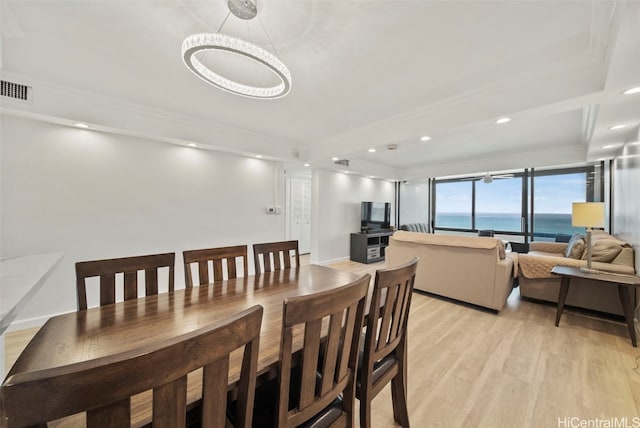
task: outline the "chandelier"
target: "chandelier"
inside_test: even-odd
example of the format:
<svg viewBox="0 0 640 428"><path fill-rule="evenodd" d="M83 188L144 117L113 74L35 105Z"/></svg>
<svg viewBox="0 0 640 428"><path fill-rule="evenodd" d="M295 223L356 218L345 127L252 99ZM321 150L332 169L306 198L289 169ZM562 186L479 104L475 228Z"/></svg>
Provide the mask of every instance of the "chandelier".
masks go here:
<svg viewBox="0 0 640 428"><path fill-rule="evenodd" d="M241 39L223 34L220 32L230 13L243 20L253 19L257 14L256 0L228 0L229 13L216 33L200 33L189 36L182 42L182 57L185 64L195 75L210 84L223 90L239 95L252 98L273 99L285 96L291 90L291 76L289 70L275 55L256 45ZM266 68L278 77L279 83L273 86L252 86L235 81L218 74L199 60L197 54L209 50L222 51L237 54ZM268 35L265 30L266 37L270 40Z"/></svg>

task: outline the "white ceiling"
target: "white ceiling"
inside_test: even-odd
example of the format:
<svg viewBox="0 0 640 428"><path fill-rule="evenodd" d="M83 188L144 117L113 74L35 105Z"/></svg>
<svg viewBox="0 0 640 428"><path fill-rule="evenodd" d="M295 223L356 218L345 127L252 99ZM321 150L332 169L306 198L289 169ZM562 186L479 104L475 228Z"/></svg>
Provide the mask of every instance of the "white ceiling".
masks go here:
<svg viewBox="0 0 640 428"><path fill-rule="evenodd" d="M100 129L182 144L193 141L204 147L294 162L307 161L318 167L332 167L331 156L350 159L355 171L390 178L410 178L580 162L612 156L640 125L640 95L622 96L621 91L640 84L640 1L389 1L261 0L258 4L260 21L243 22L231 15L222 32L250 40L276 53L291 71L293 83L291 94L279 100L258 100L239 97L213 88L191 74L181 61L180 46L185 37L195 32L216 32L229 12L224 0L196 1L164 0L2 1L2 78L33 86L33 104L25 105L2 99L3 112L62 122L85 121ZM226 55L207 57L208 63L220 62L218 70L251 82L268 80L251 65ZM628 124L622 131L608 131L608 127L619 122ZM496 126L495 119L506 115L513 121ZM428 143L419 142L420 135L432 136ZM400 145L397 151L385 150L392 143ZM601 149L608 144L618 145L613 149Z"/></svg>

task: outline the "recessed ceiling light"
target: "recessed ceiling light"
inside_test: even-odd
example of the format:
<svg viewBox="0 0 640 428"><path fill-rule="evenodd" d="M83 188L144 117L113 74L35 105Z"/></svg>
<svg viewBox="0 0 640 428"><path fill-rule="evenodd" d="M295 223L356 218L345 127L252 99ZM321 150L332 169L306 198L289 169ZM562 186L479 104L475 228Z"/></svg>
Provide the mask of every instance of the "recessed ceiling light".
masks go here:
<svg viewBox="0 0 640 428"><path fill-rule="evenodd" d="M89 128L89 125L84 123L76 122L78 123L74 123L74 126L80 128L85 129Z"/></svg>
<svg viewBox="0 0 640 428"><path fill-rule="evenodd" d="M188 143L188 146L191 147L196 147L198 146L194 143Z"/></svg>
<svg viewBox="0 0 640 428"><path fill-rule="evenodd" d="M621 129L626 127L626 124L618 124L620 125L615 125L608 128L610 130L616 130Z"/></svg>
<svg viewBox="0 0 640 428"><path fill-rule="evenodd" d="M503 117L496 120L496 124L503 124L507 123L511 121L511 119L507 117Z"/></svg>
<svg viewBox="0 0 640 428"><path fill-rule="evenodd" d="M331 158L333 162L334 160L334 162L339 160L339 158L337 157L333 157Z"/></svg>
<svg viewBox="0 0 640 428"><path fill-rule="evenodd" d="M424 141L423 142L431 140L431 137L430 137L426 135L424 137L423 135L420 139L420 141Z"/></svg>
<svg viewBox="0 0 640 428"><path fill-rule="evenodd" d="M628 89L623 92L624 95L630 95L640 93L640 85L639 87L635 87Z"/></svg>
<svg viewBox="0 0 640 428"><path fill-rule="evenodd" d="M346 170L342 172L346 173L344 174L348 174L351 172Z"/></svg>
<svg viewBox="0 0 640 428"><path fill-rule="evenodd" d="M601 148L603 149L610 149L615 147L615 145L609 144L610 145L606 145Z"/></svg>
<svg viewBox="0 0 640 428"><path fill-rule="evenodd" d="M259 154L255 156L257 157L255 158L262 158L263 156Z"/></svg>
<svg viewBox="0 0 640 428"><path fill-rule="evenodd" d="M372 148L368 149L369 154L370 153L372 153L376 152L376 149L375 148Z"/></svg>
<svg viewBox="0 0 640 428"><path fill-rule="evenodd" d="M309 163L305 163L304 165L305 167L309 167L311 165Z"/></svg>

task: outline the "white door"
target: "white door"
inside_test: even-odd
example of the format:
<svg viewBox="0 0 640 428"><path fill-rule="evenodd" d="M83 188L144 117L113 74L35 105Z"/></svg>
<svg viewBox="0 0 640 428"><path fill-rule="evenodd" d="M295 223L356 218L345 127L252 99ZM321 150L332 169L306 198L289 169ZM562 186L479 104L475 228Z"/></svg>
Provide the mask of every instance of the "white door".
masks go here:
<svg viewBox="0 0 640 428"><path fill-rule="evenodd" d="M310 253L311 243L311 179L294 177L291 180L290 205L291 209L290 224L290 232L291 240L299 240L299 250L301 254L306 254Z"/></svg>

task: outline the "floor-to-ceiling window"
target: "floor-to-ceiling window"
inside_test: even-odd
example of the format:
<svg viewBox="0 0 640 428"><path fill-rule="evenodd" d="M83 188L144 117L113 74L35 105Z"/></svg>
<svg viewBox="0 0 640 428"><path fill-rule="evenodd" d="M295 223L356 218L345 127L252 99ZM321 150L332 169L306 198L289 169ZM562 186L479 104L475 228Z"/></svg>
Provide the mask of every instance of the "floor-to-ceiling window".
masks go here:
<svg viewBox="0 0 640 428"><path fill-rule="evenodd" d="M520 236L524 241L537 240L555 240L565 235L570 235L576 232L584 232L584 228L574 228L571 224L571 208L573 202L601 201L603 197L601 167L600 163L581 167L538 170L533 169L493 175L444 179L434 179L432 183L434 230L475 233L480 230L492 230L497 234Z"/></svg>
<svg viewBox="0 0 640 428"><path fill-rule="evenodd" d="M485 183L483 179L476 181L476 215L475 228L479 230L492 230L504 232L521 232L523 228L522 220L523 216L522 193L522 176L505 176L498 178L493 178L490 183Z"/></svg>
<svg viewBox="0 0 640 428"><path fill-rule="evenodd" d="M435 195L436 205L438 208L435 212L435 226L439 228L448 229L458 229L469 230L473 229L473 182L469 180L455 181L445 181L437 183Z"/></svg>
<svg viewBox="0 0 640 428"><path fill-rule="evenodd" d="M560 235L570 235L577 232L583 234L584 228L573 227L571 223L572 202L601 201L602 197L601 186L594 185L602 179L599 172L600 166L593 166L565 169L535 170L532 175L532 192L533 197L530 203L530 212L532 213L529 231L533 240L555 240Z"/></svg>

